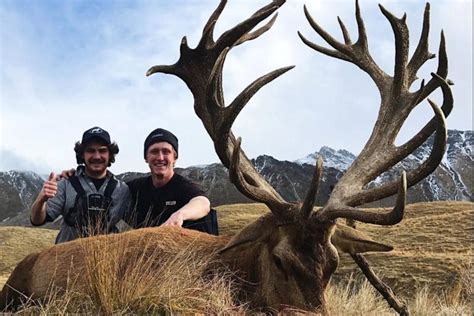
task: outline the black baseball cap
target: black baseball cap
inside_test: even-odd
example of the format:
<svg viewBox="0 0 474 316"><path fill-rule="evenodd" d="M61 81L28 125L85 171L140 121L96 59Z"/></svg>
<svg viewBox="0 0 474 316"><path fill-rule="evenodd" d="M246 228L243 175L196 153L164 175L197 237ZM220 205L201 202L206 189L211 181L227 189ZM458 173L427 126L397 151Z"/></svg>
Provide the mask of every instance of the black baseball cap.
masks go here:
<svg viewBox="0 0 474 316"><path fill-rule="evenodd" d="M144 144L144 156L146 160L146 154L147 150L152 144L160 142L167 142L172 145L176 153L177 156L178 154L178 138L172 133L166 130L161 128L156 128L158 129L153 130L147 137Z"/></svg>
<svg viewBox="0 0 474 316"><path fill-rule="evenodd" d="M82 140L82 144L84 144L89 141L94 139L102 141L109 145L111 144L110 136L108 132L105 130L99 127L92 127L84 132L83 135Z"/></svg>

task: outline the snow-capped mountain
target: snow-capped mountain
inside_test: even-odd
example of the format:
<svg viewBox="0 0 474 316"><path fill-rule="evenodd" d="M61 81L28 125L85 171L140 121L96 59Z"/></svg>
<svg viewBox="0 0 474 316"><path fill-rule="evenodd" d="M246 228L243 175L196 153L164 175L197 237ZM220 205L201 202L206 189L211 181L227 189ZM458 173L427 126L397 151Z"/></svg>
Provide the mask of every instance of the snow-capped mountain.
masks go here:
<svg viewBox="0 0 474 316"><path fill-rule="evenodd" d="M320 155L323 159L323 165L326 167L331 167L343 171L347 170L352 163L356 157L355 155L346 150L335 150L326 146L322 146L319 152L312 153L304 158L299 159L293 162L300 164L308 164L315 165L315 162Z"/></svg>
<svg viewBox="0 0 474 316"><path fill-rule="evenodd" d="M430 175L422 181L410 189L409 198L410 202L442 200L468 200L472 201L474 199L473 184L473 149L474 137L472 131L465 131L449 130L448 135L447 150L439 167ZM400 175L402 170L413 170L427 159L430 154L433 137L430 137L424 144L402 161L373 181L369 186L370 188L395 179ZM317 157L322 156L325 166L330 166L342 171L346 170L356 157L351 153L344 150L334 150L323 146L320 151L309 155L307 157L294 161L300 164L308 163L314 165Z"/></svg>
<svg viewBox="0 0 474 316"><path fill-rule="evenodd" d="M323 146L320 150L294 162L278 160L268 155L263 155L252 160L257 170L280 194L286 201L302 201L310 185L316 158L321 155L324 162L324 169L316 201L316 205L322 205L327 201L332 185L333 187L357 156L345 150L336 150ZM447 200L474 200L473 155L474 136L472 131L466 131L448 130L447 150L441 164L433 173L416 185L410 188L408 194L408 203L424 201ZM28 221L28 209L41 187L44 180L33 172L0 172L0 225L10 225L15 224L26 225ZM227 169L220 164L212 164L204 166L197 166L185 168L175 168L176 172L202 185L211 201L213 206L228 204L253 202L241 194L229 180ZM418 166L429 156L432 139L430 138L411 155L391 169L373 181L369 186L376 186L387 181L398 179L402 170L413 170ZM128 172L117 176L125 181L147 174ZM375 203L375 205L393 205L393 197Z"/></svg>
<svg viewBox="0 0 474 316"><path fill-rule="evenodd" d="M13 171L9 171L7 172L0 172L0 222L16 215L17 213L31 205L42 186L44 180L40 176L33 172Z"/></svg>

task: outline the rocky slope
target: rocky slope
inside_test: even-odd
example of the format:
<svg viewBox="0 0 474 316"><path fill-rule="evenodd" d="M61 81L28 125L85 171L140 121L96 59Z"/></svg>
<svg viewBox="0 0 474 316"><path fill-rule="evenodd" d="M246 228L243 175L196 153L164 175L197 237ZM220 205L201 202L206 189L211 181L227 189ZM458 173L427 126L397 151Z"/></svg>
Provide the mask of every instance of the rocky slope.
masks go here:
<svg viewBox="0 0 474 316"><path fill-rule="evenodd" d="M0 172L0 223L9 219L17 215L21 211L30 206L36 197L37 193L41 188L44 180L38 175L33 172L25 172L10 171L6 172Z"/></svg>
<svg viewBox="0 0 474 316"><path fill-rule="evenodd" d="M294 162L286 161L280 161L270 156L264 155L258 157L252 161L257 169L287 201L299 201L303 200L309 187L314 168L314 162L318 156L322 156L324 161L324 170L316 204L321 205L326 202L332 187L348 168L356 156L345 150L335 150L328 147L323 147L318 151ZM429 176L421 182L409 189L408 198L409 203L425 201L450 200L473 201L473 149L474 137L472 131L465 131L449 130L448 135L447 151L440 166ZM0 225L24 225L28 224L27 210L42 185L43 180L37 175L31 172L11 172L0 172ZM200 184L205 188L213 206L225 204L242 203L251 202L229 182L227 170L220 164L211 164L204 166L197 166L185 168L177 168L176 172ZM397 180L402 170L413 170L418 166L428 157L432 140L428 139L426 143L421 146L415 152L373 181L369 186L376 186L387 181ZM147 174L129 172L117 176L125 181ZM393 204L393 198L389 198L374 204L384 206Z"/></svg>

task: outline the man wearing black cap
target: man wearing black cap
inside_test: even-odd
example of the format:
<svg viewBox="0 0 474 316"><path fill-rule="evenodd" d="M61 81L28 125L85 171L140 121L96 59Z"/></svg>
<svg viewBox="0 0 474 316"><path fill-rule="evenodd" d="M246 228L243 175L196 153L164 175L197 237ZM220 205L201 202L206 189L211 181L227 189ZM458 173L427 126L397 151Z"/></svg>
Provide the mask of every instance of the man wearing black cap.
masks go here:
<svg viewBox="0 0 474 316"><path fill-rule="evenodd" d="M84 132L81 142L77 142L74 148L78 165L74 175L67 179L63 179L57 182L55 175L52 171L32 206L31 223L36 226L53 221L62 215L64 219L59 233L56 239L56 244L97 233L104 233L116 231L116 223L122 218L125 211L129 208L130 194L127 185L123 182L117 180L107 168L115 161L115 156L119 151L117 144L111 142L109 133L100 127L93 127Z"/></svg>
<svg viewBox="0 0 474 316"><path fill-rule="evenodd" d="M174 168L178 155L178 140L176 136L167 130L159 128L151 132L146 139L144 145L144 157L149 166L151 175L133 180L128 183L132 198L131 211L125 216L125 221L135 228L164 225L185 227L210 233L217 234L217 227L211 227L216 224L215 213L210 214L210 203L203 190L196 184L174 172Z"/></svg>

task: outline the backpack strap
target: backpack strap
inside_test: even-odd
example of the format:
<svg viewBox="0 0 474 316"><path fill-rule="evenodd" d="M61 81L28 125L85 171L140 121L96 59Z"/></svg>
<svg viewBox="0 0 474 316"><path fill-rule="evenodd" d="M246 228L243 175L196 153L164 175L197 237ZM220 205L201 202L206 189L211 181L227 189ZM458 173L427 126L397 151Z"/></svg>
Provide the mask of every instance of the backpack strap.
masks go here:
<svg viewBox="0 0 474 316"><path fill-rule="evenodd" d="M63 215L64 220L66 224L72 227L77 227L78 223L78 216L79 210L77 210L76 205L77 207L79 201L84 198L86 197L86 193L80 182L78 177L76 175L72 175L74 176L69 177L69 181L76 192L76 199L75 197L74 207L71 208L66 211L66 214Z"/></svg>
<svg viewBox="0 0 474 316"><path fill-rule="evenodd" d="M114 178L112 176L108 182L106 187L104 191L104 197L109 200L111 200L111 198L112 194L116 187L118 183L118 181Z"/></svg>
<svg viewBox="0 0 474 316"><path fill-rule="evenodd" d="M218 221L217 217L217 213L215 209L211 209L209 213L210 225L210 234L218 236L219 234Z"/></svg>
<svg viewBox="0 0 474 316"><path fill-rule="evenodd" d="M78 196L82 196L86 195L86 193L80 182L78 177L75 175L74 175L70 177L69 180L71 184L75 190Z"/></svg>

